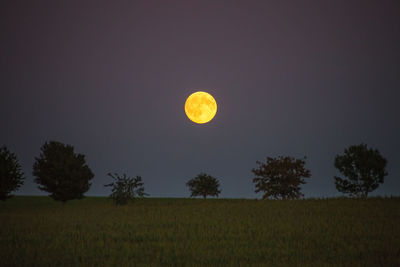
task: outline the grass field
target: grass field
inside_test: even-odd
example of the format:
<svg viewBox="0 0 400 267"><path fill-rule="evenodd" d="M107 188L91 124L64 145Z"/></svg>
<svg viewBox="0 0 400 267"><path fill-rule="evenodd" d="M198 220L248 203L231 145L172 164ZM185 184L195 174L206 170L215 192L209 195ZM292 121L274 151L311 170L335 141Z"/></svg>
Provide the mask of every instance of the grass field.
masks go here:
<svg viewBox="0 0 400 267"><path fill-rule="evenodd" d="M156 266L160 265L173 266L301 266L400 266L400 198L375 198L366 200L344 199L277 201L217 199L204 200L198 199L164 199L148 198L120 207L115 206L108 199L91 197L81 200L68 202L64 205L53 201L47 197L15 197L5 202L0 202L0 266Z"/></svg>

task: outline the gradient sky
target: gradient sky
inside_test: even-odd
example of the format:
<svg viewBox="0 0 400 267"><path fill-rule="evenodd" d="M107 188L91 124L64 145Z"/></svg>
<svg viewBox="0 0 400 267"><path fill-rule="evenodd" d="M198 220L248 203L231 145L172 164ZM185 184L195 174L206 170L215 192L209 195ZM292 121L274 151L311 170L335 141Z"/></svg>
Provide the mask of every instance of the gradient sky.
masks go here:
<svg viewBox="0 0 400 267"><path fill-rule="evenodd" d="M251 169L257 166L255 161L278 155L300 157L307 156L307 166L313 175L302 189L306 197L338 196L332 177L338 174L333 165L335 155L343 153L345 147L363 142L379 150L388 161L389 177L372 195L400 195L400 1L352 1L149 1L26 1L4 0L0 8L0 142L18 155L27 179L17 194L44 194L33 181L32 166L43 142L53 140L73 145L77 152L85 154L89 166L95 174L88 195L108 195L110 190L102 185L109 182L108 172L126 173L131 176L142 175L147 193L154 197L188 197L190 193L184 184L200 172L206 172L220 179L222 190L221 197L246 198L262 197L254 192ZM195 125L184 114L184 102L189 95L198 90L207 91L214 96L218 104L217 116L207 125Z"/></svg>

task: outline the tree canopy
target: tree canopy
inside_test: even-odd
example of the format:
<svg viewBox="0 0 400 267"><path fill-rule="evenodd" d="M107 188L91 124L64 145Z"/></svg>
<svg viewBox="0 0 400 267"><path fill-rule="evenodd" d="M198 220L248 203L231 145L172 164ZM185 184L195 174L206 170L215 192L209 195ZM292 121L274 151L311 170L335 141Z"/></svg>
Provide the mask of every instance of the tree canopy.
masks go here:
<svg viewBox="0 0 400 267"><path fill-rule="evenodd" d="M10 193L18 189L23 183L23 172L21 171L21 167L17 158L15 154L9 151L5 145L0 148L0 200L6 201L5 200L11 197Z"/></svg>
<svg viewBox="0 0 400 267"><path fill-rule="evenodd" d="M103 185L107 187L112 187L112 192L110 196L114 201L116 205L124 205L128 203L128 201L134 200L135 197L143 197L147 195L144 191L144 184L142 180L141 176L137 176L134 178L129 177L124 173L122 177L116 173L115 174L107 173L114 181L112 183Z"/></svg>
<svg viewBox="0 0 400 267"><path fill-rule="evenodd" d="M39 189L51 193L50 196L55 200L65 202L69 200L82 198L84 193L88 191L91 185L89 181L94 177L94 175L86 163L84 155L75 153L73 146L54 141L46 142L41 148L41 153L39 157L35 158L36 160L33 166L33 175L36 177L35 182L39 185Z"/></svg>
<svg viewBox="0 0 400 267"><path fill-rule="evenodd" d="M379 184L384 183L384 178L387 174L386 167L387 161L380 153L377 149L368 148L366 144L360 144L351 146L344 150L344 154L335 156L334 165L345 178L343 178L336 176L334 178L336 187L338 191L352 195L367 197L369 193L378 188Z"/></svg>
<svg viewBox="0 0 400 267"><path fill-rule="evenodd" d="M292 157L283 157L281 156L276 158L268 157L266 163L256 161L259 167L251 170L256 177L252 180L256 188L255 193L264 192L263 199L271 198L278 199L298 199L304 195L300 192L301 188L300 185L305 183L304 178L308 178L312 175L309 170L305 169L305 159L296 159Z"/></svg>
<svg viewBox="0 0 400 267"><path fill-rule="evenodd" d="M204 173L200 173L194 178L188 181L186 184L191 192L191 197L196 196L203 196L201 197L205 198L208 196L214 196L219 197L217 196L221 193L219 182L217 179L209 175Z"/></svg>

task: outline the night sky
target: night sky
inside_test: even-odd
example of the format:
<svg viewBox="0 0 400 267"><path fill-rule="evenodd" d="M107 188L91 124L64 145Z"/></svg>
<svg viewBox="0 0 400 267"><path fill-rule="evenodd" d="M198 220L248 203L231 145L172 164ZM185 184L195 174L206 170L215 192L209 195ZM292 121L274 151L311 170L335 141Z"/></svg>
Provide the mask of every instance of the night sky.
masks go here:
<svg viewBox="0 0 400 267"><path fill-rule="evenodd" d="M0 5L0 145L4 144L19 157L27 180L16 194L33 195L44 194L33 181L32 166L44 142L54 140L73 145L76 151L86 155L88 165L95 174L91 188L85 195L108 195L110 189L102 186L110 181L107 172L126 173L131 176L142 175L147 193L154 197L187 197L191 194L184 183L202 171L219 178L222 189L221 198L254 198L263 195L254 193L251 169L268 156L308 157L306 167L310 169L312 176L302 190L306 197L327 197L343 195L335 190L333 176L338 174L333 165L334 157L350 145L364 143L379 150L388 161L388 175L384 182L372 195L400 195L400 1L186 1L25 1L5 0ZM218 112L210 123L199 125L189 121L184 112L185 99L192 93L199 90L209 92L217 100Z"/></svg>

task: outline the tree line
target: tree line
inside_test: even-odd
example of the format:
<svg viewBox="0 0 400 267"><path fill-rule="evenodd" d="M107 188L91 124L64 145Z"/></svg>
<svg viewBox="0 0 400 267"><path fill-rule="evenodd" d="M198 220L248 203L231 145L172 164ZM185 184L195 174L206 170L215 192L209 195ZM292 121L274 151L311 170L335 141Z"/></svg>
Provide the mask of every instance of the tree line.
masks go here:
<svg viewBox="0 0 400 267"><path fill-rule="evenodd" d="M45 143L41 148L41 153L35 160L32 173L40 190L48 192L50 197L57 201L65 202L69 200L83 198L85 192L89 191L94 174L86 163L85 156L74 152L73 146L54 141ZM343 155L337 155L334 160L334 165L342 175L333 177L337 191L357 197L366 197L380 185L384 182L384 177L388 175L386 169L387 161L377 149L370 148L365 144L351 146L345 149ZM301 192L301 185L306 183L306 179L311 177L311 171L305 168L306 157L299 159L287 156L267 157L265 162L256 161L257 167L251 170L254 176L253 181L256 193L263 192L262 199L298 199L304 196ZM22 186L25 178L16 155L3 146L0 150L0 200L4 201L12 196L11 193ZM125 174L107 174L114 181L103 186L110 187L112 192L110 196L117 205L124 205L134 198L147 196L141 176L130 177ZM211 196L218 197L221 191L218 179L205 173L201 173L186 183L191 193L191 197L200 196L204 198Z"/></svg>

